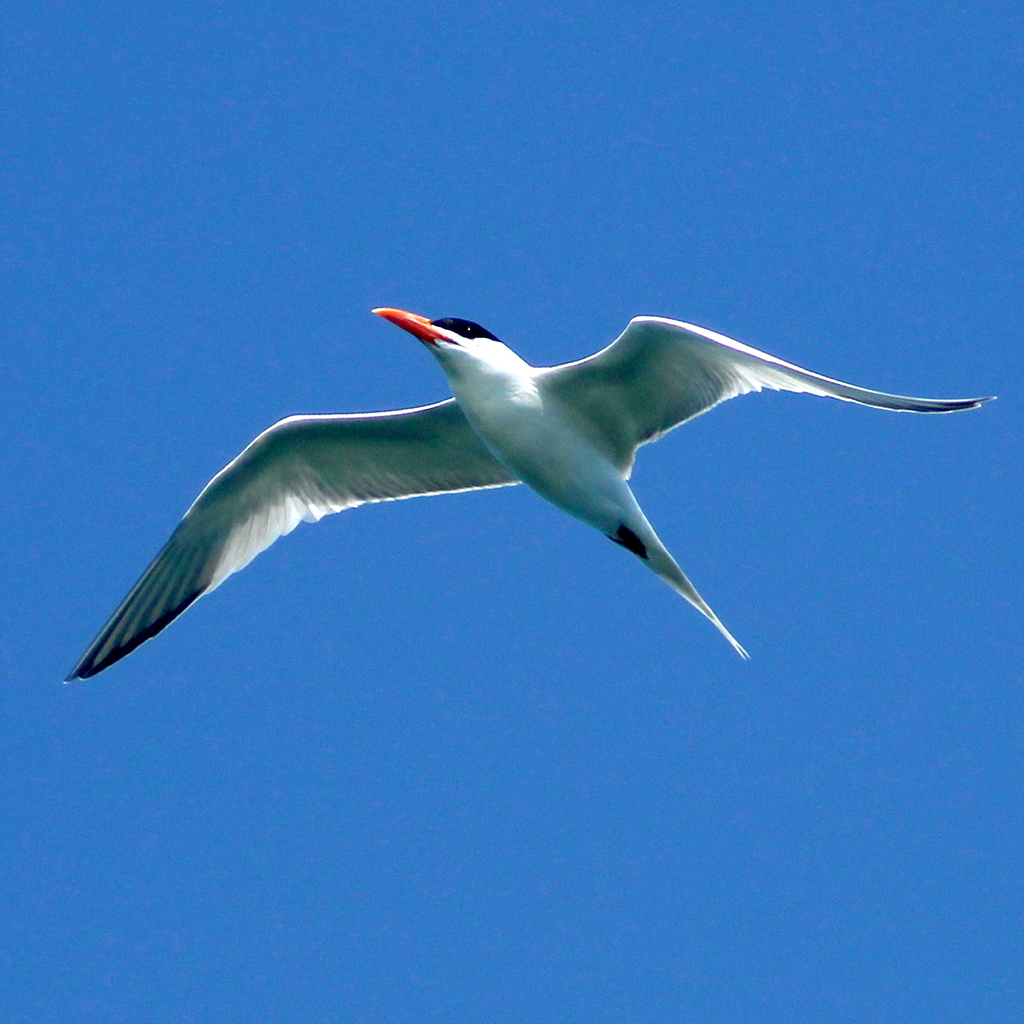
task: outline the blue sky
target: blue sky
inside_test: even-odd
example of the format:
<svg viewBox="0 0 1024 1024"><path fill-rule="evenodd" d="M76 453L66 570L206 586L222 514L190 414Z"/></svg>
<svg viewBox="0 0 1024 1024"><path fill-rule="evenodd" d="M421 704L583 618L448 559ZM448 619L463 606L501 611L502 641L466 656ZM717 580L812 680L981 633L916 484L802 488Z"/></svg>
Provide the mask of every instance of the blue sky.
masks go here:
<svg viewBox="0 0 1024 1024"><path fill-rule="evenodd" d="M1021 1004L1021 404L1024 15L1012 3L287 3L37 3L4 12L0 122L3 474L6 484L0 762L0 1016L13 1024L331 1022L652 1022L991 1022L1017 1019ZM208 479L264 427L288 413L374 410L426 403L448 394L442 372L411 338L368 313L379 304L479 321L537 365L575 359L605 345L637 313L688 319L832 376L877 389L939 397L1001 395L977 413L938 417L897 416L808 397L770 394L737 399L641 452L634 488L655 528L753 659L744 664L705 621L630 556L521 488L367 507L297 530L126 661L92 681L62 687L61 680Z"/></svg>

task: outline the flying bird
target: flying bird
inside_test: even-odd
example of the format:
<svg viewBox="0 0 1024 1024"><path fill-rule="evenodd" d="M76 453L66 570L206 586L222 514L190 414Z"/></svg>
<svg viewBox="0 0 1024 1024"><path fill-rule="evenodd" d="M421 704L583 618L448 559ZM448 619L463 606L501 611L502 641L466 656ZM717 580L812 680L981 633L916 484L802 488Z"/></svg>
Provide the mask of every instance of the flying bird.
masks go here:
<svg viewBox="0 0 1024 1024"><path fill-rule="evenodd" d="M654 316L635 317L615 342L588 358L554 367L533 367L479 324L455 317L435 320L397 309L379 308L372 311L414 335L438 359L455 397L433 405L380 413L288 416L262 433L207 484L167 542L71 672L67 681L94 676L133 651L296 525L366 503L524 483L554 505L591 526L633 554L709 619L743 658L749 656L700 595L657 536L628 485L637 449L725 400L764 388L823 396L899 412L946 413L976 408L989 398L942 400L898 396L861 388L813 373L712 331L682 322Z"/></svg>

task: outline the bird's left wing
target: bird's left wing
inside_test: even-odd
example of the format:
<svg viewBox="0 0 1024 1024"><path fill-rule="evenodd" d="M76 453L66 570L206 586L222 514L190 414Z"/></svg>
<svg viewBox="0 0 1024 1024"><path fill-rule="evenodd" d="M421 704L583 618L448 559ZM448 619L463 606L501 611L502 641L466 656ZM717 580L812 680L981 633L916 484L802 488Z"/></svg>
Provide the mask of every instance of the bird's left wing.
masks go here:
<svg viewBox="0 0 1024 1024"><path fill-rule="evenodd" d="M519 482L484 446L453 399L428 407L376 414L297 416L282 420L260 435L206 486L165 545L67 678L88 678L106 668L158 633L200 596L208 592L303 520L312 521L363 503L514 484Z"/></svg>
<svg viewBox="0 0 1024 1024"><path fill-rule="evenodd" d="M607 348L583 360L542 370L537 378L541 388L558 400L578 426L625 474L630 471L636 448L727 399L764 388L826 396L885 409L927 413L943 413L975 408L988 398L942 400L907 397L869 390L816 374L707 329L660 317L639 317L632 320L620 337Z"/></svg>

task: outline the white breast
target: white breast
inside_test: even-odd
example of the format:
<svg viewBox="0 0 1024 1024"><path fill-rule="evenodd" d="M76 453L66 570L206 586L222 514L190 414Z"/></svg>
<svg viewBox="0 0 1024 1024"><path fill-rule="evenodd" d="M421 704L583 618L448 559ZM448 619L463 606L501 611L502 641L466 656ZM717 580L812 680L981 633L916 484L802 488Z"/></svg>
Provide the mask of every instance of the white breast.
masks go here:
<svg viewBox="0 0 1024 1024"><path fill-rule="evenodd" d="M573 424L560 405L540 392L532 375L493 373L451 383L457 399L471 424L492 453L524 482L552 503L604 532L613 531L619 523L629 489L618 470Z"/></svg>

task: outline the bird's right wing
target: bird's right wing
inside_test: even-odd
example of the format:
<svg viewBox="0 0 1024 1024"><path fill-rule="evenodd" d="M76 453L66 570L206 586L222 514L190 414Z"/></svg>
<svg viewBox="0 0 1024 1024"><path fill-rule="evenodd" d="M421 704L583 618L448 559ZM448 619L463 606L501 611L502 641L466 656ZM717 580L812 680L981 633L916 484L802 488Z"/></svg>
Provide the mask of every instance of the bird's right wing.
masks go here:
<svg viewBox="0 0 1024 1024"><path fill-rule="evenodd" d="M989 399L924 399L873 391L828 378L701 327L665 318L647 316L634 318L620 337L605 349L585 359L540 371L539 384L562 403L579 428L627 474L630 470L636 448L728 399L763 388L825 396L890 410L929 413L944 413L974 408Z"/></svg>
<svg viewBox="0 0 1024 1024"><path fill-rule="evenodd" d="M209 592L301 521L311 521L364 503L515 484L520 481L489 453L453 399L432 406L386 413L288 417L263 432L206 486L167 542L67 678L89 678L119 660L159 632L202 594Z"/></svg>

